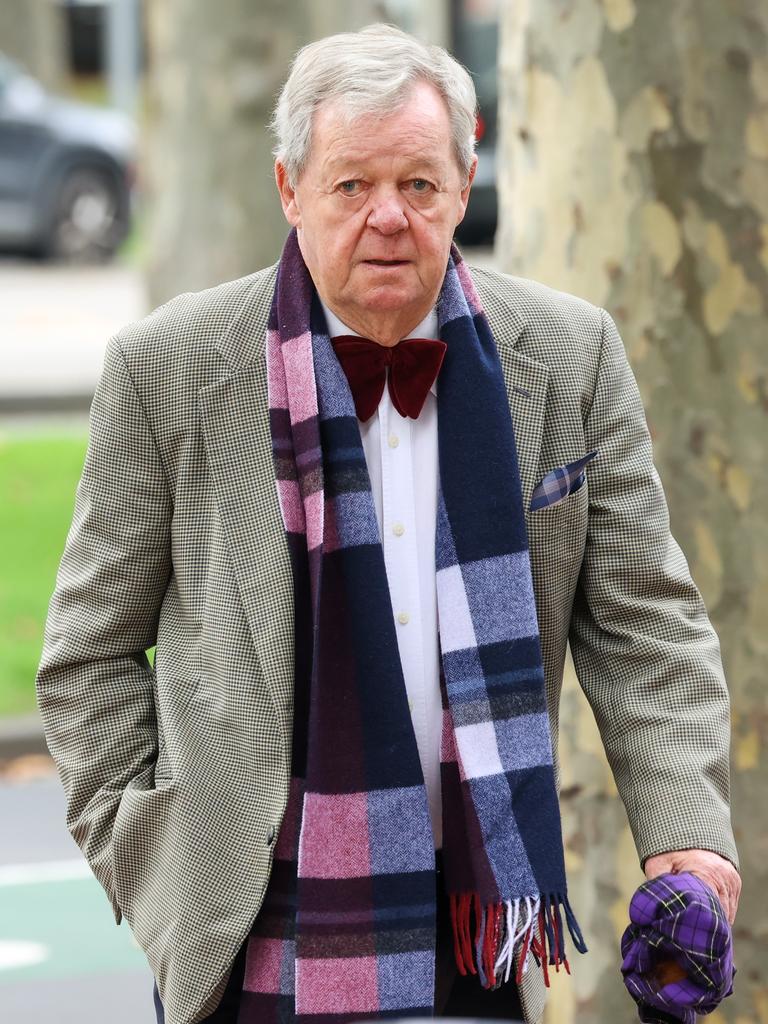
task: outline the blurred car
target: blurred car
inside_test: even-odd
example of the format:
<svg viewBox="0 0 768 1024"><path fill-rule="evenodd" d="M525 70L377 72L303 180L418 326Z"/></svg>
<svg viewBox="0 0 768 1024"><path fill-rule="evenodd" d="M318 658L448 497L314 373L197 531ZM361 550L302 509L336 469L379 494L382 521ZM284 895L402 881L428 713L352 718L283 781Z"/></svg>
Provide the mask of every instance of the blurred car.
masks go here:
<svg viewBox="0 0 768 1024"><path fill-rule="evenodd" d="M0 249L74 261L104 261L112 255L129 232L131 213L131 189L135 167L136 129L131 119L119 112L51 96L22 67L0 54Z"/></svg>

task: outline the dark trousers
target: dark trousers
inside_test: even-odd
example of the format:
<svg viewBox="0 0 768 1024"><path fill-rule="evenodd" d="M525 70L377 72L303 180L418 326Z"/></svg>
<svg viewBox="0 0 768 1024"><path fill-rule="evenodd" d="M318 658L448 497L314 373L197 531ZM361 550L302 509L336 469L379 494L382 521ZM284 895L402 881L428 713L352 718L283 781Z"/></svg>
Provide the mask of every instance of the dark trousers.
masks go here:
<svg viewBox="0 0 768 1024"><path fill-rule="evenodd" d="M489 1019L509 1021L522 1021L522 1014L517 987L512 979L496 990L483 989L476 976L460 976L454 960L449 901L443 882L442 861L438 851L436 862L437 896L435 1017ZM246 938L234 961L230 977L221 1001L214 1013L204 1019L203 1024L236 1024L245 970L245 961L248 942ZM158 1024L165 1024L165 1016L157 988L155 983L153 994Z"/></svg>

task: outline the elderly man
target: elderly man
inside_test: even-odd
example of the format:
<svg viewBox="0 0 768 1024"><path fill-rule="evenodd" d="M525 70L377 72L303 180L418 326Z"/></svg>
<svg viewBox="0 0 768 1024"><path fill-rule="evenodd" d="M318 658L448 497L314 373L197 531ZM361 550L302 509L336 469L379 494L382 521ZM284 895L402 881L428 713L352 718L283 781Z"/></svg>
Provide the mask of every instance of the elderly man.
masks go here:
<svg viewBox="0 0 768 1024"><path fill-rule="evenodd" d="M586 947L566 887L557 796L556 730L566 643L594 710L647 876L689 869L716 889L732 920L740 887L728 806L728 700L716 636L674 539L635 382L613 321L601 308L529 281L466 267L451 238L467 207L473 174L475 97L470 77L446 52L382 25L322 40L299 52L276 109L277 184L290 231L280 264L204 292L182 295L111 339L92 408L88 451L48 619L37 685L40 710L68 798L67 824L113 904L116 921L125 915L155 974L158 1021L197 1022L345 1021L422 1015L541 1019L547 972ZM156 642L154 668L143 652Z"/></svg>

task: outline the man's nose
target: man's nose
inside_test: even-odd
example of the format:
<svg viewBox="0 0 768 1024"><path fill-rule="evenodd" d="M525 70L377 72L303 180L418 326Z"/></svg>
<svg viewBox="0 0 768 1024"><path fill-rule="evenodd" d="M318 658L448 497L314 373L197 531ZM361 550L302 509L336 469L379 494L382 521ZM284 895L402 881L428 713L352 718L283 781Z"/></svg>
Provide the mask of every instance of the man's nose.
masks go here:
<svg viewBox="0 0 768 1024"><path fill-rule="evenodd" d="M386 235L394 234L408 227L408 220L404 211L405 202L398 191L384 193L373 198L373 207L369 215L367 223L371 227Z"/></svg>

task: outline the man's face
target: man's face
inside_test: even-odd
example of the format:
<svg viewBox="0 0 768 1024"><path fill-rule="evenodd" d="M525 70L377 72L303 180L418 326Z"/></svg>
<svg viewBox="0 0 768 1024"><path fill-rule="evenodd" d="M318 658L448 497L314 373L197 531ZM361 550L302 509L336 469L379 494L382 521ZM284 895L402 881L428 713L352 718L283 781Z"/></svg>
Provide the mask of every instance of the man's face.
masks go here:
<svg viewBox="0 0 768 1024"><path fill-rule="evenodd" d="M294 190L290 187L282 164L276 163L276 177L288 223L297 228L301 252L321 297L347 325L376 323L377 317L390 319L398 314L417 323L433 305L442 284L454 229L464 216L474 167L467 182L462 181L453 151L448 111L442 97L430 83L418 82L402 107L383 117L362 117L345 126L335 100L319 106L314 119L310 158Z"/></svg>

